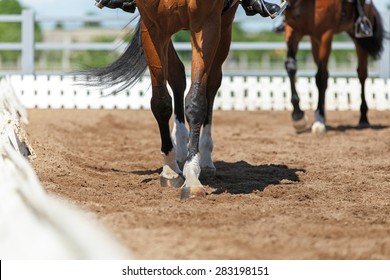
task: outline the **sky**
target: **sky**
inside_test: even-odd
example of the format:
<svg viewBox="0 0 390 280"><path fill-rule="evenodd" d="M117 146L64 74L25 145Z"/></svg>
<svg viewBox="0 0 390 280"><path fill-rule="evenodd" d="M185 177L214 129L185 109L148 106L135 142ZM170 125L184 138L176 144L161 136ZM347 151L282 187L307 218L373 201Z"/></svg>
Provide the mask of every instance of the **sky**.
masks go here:
<svg viewBox="0 0 390 280"><path fill-rule="evenodd" d="M101 13L110 15L114 15L121 12L121 10L115 10L107 9L99 10L95 5L95 0L18 0L23 6L31 8L40 16L81 16L87 14L88 12Z"/></svg>
<svg viewBox="0 0 390 280"><path fill-rule="evenodd" d="M92 13L98 15L104 15L116 17L117 16L123 18L128 14L119 9L113 9L105 8L101 10L95 6L95 0L19 0L23 6L28 7L34 10L38 16L83 16L89 13ZM274 21L270 20L262 20L259 27L257 22L256 26L250 23L245 25L246 30L255 32L259 29L269 29L281 23L278 19ZM373 0L379 10L385 10L387 5L390 5L390 0ZM280 3L280 0L268 0L269 2ZM243 9L239 9L239 13L243 15L244 14ZM122 26L126 24L118 21L118 25ZM54 24L47 24L44 26L54 26Z"/></svg>
<svg viewBox="0 0 390 280"><path fill-rule="evenodd" d="M114 15L123 13L120 9L115 10L107 9L100 10L94 5L96 0L30 0L19 0L23 5L34 9L39 15L44 16L68 16L72 15L77 16L84 15L89 12L100 13L107 15ZM372 0L379 9L385 9L386 5L390 4L390 0ZM270 2L277 3L281 2L278 0L267 0Z"/></svg>

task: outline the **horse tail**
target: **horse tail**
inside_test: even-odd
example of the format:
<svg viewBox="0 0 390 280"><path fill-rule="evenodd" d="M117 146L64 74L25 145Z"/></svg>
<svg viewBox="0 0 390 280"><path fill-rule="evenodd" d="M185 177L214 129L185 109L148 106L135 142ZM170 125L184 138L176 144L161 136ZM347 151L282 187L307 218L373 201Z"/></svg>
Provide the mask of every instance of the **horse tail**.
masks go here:
<svg viewBox="0 0 390 280"><path fill-rule="evenodd" d="M143 49L141 35L141 20L139 20L131 41L124 53L115 61L111 64L100 68L77 72L76 74L85 77L83 82L90 86L94 86L104 88L108 88L114 86L119 86L115 89L115 93L123 90L135 84L144 74L147 68L147 61Z"/></svg>
<svg viewBox="0 0 390 280"><path fill-rule="evenodd" d="M357 42L372 58L376 60L380 58L384 49L384 39L390 39L390 35L384 28L382 19L376 7L373 7L374 13L372 25L373 29L373 36L365 38L354 38Z"/></svg>

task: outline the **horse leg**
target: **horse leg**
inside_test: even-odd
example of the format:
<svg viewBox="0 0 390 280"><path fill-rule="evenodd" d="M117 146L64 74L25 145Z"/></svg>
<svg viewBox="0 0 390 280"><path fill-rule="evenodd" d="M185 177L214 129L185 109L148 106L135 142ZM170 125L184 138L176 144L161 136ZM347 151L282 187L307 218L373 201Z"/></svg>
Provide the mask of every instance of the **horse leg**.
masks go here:
<svg viewBox="0 0 390 280"><path fill-rule="evenodd" d="M285 68L288 74L290 82L291 94L291 102L293 106L292 118L294 127L298 132L304 130L306 126L307 122L304 112L300 109L299 102L300 100L297 92L295 83L296 79L297 65L296 58L296 54L298 50L298 44L302 37L302 35L293 30L289 25L286 25L285 31L285 35L287 46L287 56L285 62Z"/></svg>
<svg viewBox="0 0 390 280"><path fill-rule="evenodd" d="M175 50L171 41L170 41L169 45L168 54L169 60L168 69L169 73L168 78L168 82L173 92L174 102L174 122L172 131L171 135L176 149L176 159L178 163L180 168L183 168L185 162L188 154L188 148L187 146L189 138L188 131L185 125L184 112L184 92L186 88L186 80L185 69L183 64L179 58Z"/></svg>
<svg viewBox="0 0 390 280"><path fill-rule="evenodd" d="M147 29L143 20L142 25L142 40L143 46L148 63L151 76L152 88L151 108L154 116L158 123L161 139L161 151L164 161L163 168L160 177L161 186L166 186L181 187L184 181L181 176L181 172L176 160L176 152L171 139L169 125L169 121L172 114L172 99L166 86L166 81L168 62L166 58L168 53L169 38L168 36L165 43L159 36L161 36L152 25ZM163 46L159 49L156 49L157 46Z"/></svg>
<svg viewBox="0 0 390 280"><path fill-rule="evenodd" d="M311 37L312 48L312 52L315 62L317 65L318 69L315 77L319 95L317 108L315 112L315 120L312 126L312 133L322 133L326 131L325 102L325 96L329 74L327 67L328 63L329 56L331 51L331 46L333 34L331 31L327 31L319 38L315 37Z"/></svg>
<svg viewBox="0 0 390 280"><path fill-rule="evenodd" d="M361 100L360 113L361 113L359 122L358 127L361 128L366 128L370 127L370 126L367 115L368 109L365 96L365 82L368 76L368 72L367 68L368 64L368 55L366 51L364 51L362 47L354 40L356 51L358 58L358 65L357 70L358 76L361 86Z"/></svg>
<svg viewBox="0 0 390 280"><path fill-rule="evenodd" d="M200 31L196 32L191 32L191 42L193 47L192 56L191 79L191 85L188 93L185 99L185 114L190 128L189 143L189 153L183 171L185 182L182 188L181 195L182 200L195 197L204 197L206 193L204 188L198 179L201 171L200 164L199 143L201 126L204 124L207 114L207 101L206 92L209 72L213 62L220 36L220 15L217 14L207 19Z"/></svg>
<svg viewBox="0 0 390 280"><path fill-rule="evenodd" d="M215 85L207 84L207 109L206 114L201 133L200 140L200 166L202 174L208 176L212 176L216 174L216 169L211 157L213 149L212 130L212 122L213 106L215 94L219 87L216 83L218 83L219 78L219 86L223 76L221 76L215 79L213 72L210 72L210 77L213 81L211 82Z"/></svg>
<svg viewBox="0 0 390 280"><path fill-rule="evenodd" d="M207 84L207 110L201 133L200 142L200 162L201 172L207 176L212 176L216 174L216 169L212 159L213 144L212 135L212 128L213 106L215 97L222 81L222 65L228 55L230 47L231 39L232 19L237 9L232 8L225 14L224 14L221 31L221 37L213 63L210 72Z"/></svg>

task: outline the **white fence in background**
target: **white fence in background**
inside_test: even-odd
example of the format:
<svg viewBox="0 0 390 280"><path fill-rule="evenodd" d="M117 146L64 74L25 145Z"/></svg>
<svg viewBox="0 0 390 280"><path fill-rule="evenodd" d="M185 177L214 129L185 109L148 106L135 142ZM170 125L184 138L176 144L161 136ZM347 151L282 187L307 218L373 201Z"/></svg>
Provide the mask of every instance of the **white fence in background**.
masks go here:
<svg viewBox="0 0 390 280"><path fill-rule="evenodd" d="M77 85L72 77L52 76L15 75L9 77L15 91L26 108L37 108L44 109L48 108L85 109L150 109L151 87L150 79L146 76L128 90L115 95L109 95L114 89L103 90ZM290 85L287 77L238 77L224 77L213 108L222 110L292 110ZM326 96L326 104L327 110L359 110L361 101L360 92L360 84L358 78L330 78L328 82L328 88ZM376 78L366 80L366 100L370 109L385 110L390 110L390 80ZM318 93L314 78L301 77L297 79L297 88L301 101L302 109L315 109L317 105ZM187 80L187 89L191 81Z"/></svg>

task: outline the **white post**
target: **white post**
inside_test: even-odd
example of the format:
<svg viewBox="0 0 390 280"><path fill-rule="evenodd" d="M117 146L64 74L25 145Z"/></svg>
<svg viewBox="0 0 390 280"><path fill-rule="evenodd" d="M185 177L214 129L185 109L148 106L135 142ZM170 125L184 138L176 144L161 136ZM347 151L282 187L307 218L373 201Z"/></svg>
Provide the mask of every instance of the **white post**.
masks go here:
<svg viewBox="0 0 390 280"><path fill-rule="evenodd" d="M384 39L384 48L381 59L379 61L379 77L385 79L389 79L390 77L390 40L388 40ZM382 18L385 31L390 32L390 10L386 10L385 12L381 13Z"/></svg>
<svg viewBox="0 0 390 280"><path fill-rule="evenodd" d="M23 10L22 15L22 59L21 68L22 74L33 74L34 72L35 45L34 44L34 31L35 21L34 12L30 10Z"/></svg>

